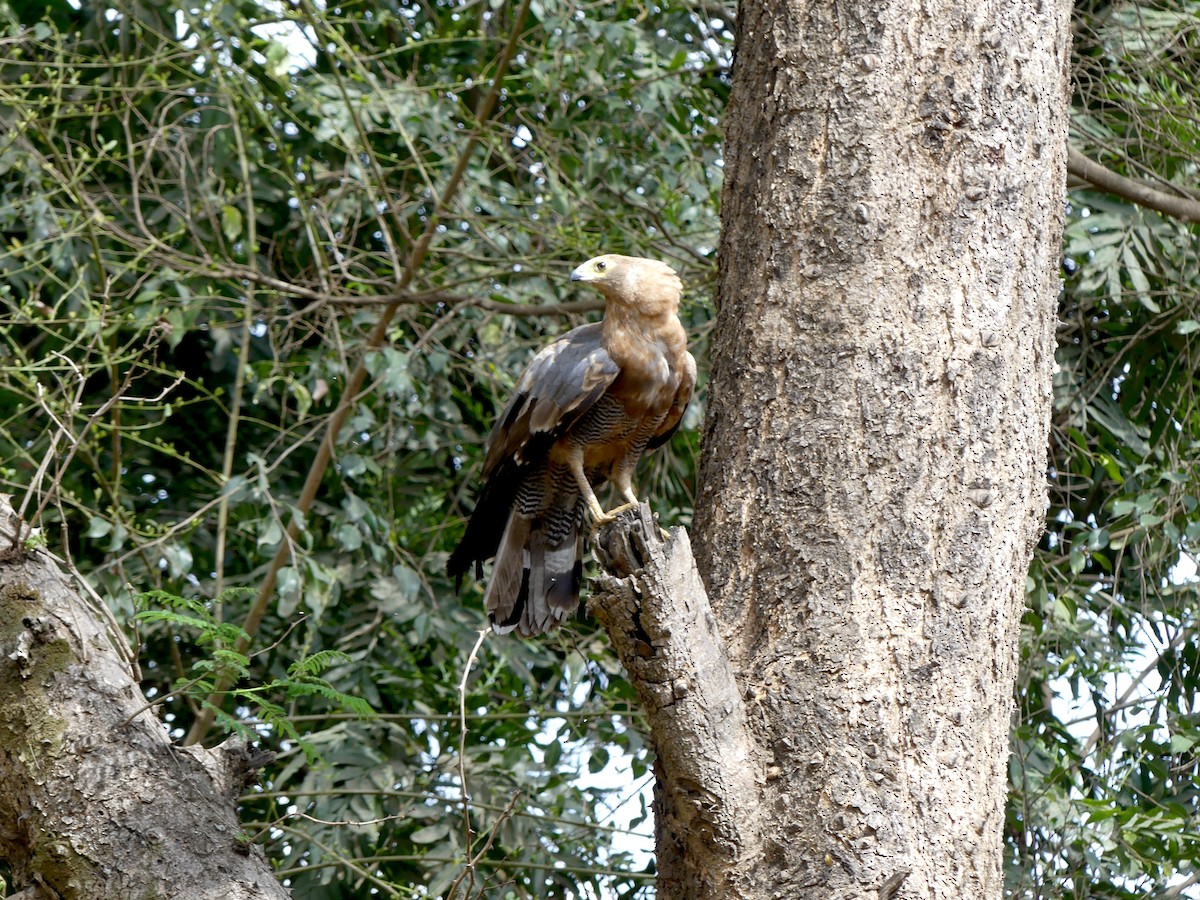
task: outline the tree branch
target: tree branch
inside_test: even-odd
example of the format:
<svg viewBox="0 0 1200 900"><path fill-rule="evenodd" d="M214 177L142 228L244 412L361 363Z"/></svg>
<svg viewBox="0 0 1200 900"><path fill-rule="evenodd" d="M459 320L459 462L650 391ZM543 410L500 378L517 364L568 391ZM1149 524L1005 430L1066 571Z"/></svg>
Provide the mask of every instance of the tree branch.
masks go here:
<svg viewBox="0 0 1200 900"><path fill-rule="evenodd" d="M601 531L596 550L605 572L588 604L590 612L604 625L648 716L657 756L655 802L660 895L702 897L693 892L702 884L705 898L741 898L739 869L760 853L759 778L754 765L746 709L693 558L687 532L676 527L664 544L646 503L636 513L623 516Z"/></svg>
<svg viewBox="0 0 1200 900"><path fill-rule="evenodd" d="M1189 198L1175 196L1150 186L1144 182L1123 176L1090 159L1073 147L1068 147L1067 172L1097 188L1132 202L1186 222L1200 222L1200 201Z"/></svg>
<svg viewBox="0 0 1200 900"><path fill-rule="evenodd" d="M479 297L441 292L428 292L390 296L378 296L330 297L325 302L341 305L359 305L386 304L396 302L409 304L432 305L440 303L462 307L474 307L491 312L520 317L573 314L603 310L606 304L603 298L558 303L528 304L506 302L487 297Z"/></svg>
<svg viewBox="0 0 1200 900"><path fill-rule="evenodd" d="M235 804L254 770L270 758L233 739L213 749L176 750L158 718L145 713L133 719L145 700L124 658L105 637L106 620L82 600L49 553L10 543L19 532L18 518L6 497L0 497L0 672L0 856L11 870L17 886L30 886L23 895L69 898L167 896L200 900L282 900L289 894L278 884L259 848L242 840Z"/></svg>
<svg viewBox="0 0 1200 900"><path fill-rule="evenodd" d="M1191 638L1193 630L1181 624L1180 629L1168 644L1132 680L1113 705L1102 710L1097 710L1100 714L1098 724L1086 740L1080 754L1080 759L1086 759L1104 735L1104 719L1130 706L1130 698L1151 674L1157 671L1164 658L1177 650L1180 645Z"/></svg>

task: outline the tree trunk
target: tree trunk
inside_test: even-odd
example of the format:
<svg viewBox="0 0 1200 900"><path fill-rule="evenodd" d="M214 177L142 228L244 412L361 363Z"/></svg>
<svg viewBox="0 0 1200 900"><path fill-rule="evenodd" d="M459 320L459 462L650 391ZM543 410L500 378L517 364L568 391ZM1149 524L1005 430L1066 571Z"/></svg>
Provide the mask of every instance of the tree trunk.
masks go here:
<svg viewBox="0 0 1200 900"><path fill-rule="evenodd" d="M46 552L28 549L17 539L17 519L6 497L0 497L0 859L8 865L18 885L31 885L21 896L89 900L163 897L180 900L266 900L290 896L274 878L260 850L243 835L237 819L235 799L262 758L233 741L211 750L173 747L160 721L146 706L119 637L109 630L98 608L84 603Z"/></svg>
<svg viewBox="0 0 1200 900"><path fill-rule="evenodd" d="M756 898L988 898L1002 895L1001 843L1012 696L1025 574L1042 521L1065 162L1068 1L986 0L976 3L745 1L740 8L727 137L719 305L696 527L697 560L747 705L755 771L761 783L761 844L741 856L740 894ZM696 889L659 898L721 896Z"/></svg>

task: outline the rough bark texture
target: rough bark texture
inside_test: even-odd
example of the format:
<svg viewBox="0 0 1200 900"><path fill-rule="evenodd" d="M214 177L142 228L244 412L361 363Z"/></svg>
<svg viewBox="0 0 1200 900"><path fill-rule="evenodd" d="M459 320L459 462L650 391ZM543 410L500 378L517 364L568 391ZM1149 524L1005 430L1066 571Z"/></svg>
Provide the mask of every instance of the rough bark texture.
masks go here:
<svg viewBox="0 0 1200 900"><path fill-rule="evenodd" d="M1000 846L1013 681L1025 572L1041 525L1065 166L1066 56L1070 4L1064 0L982 0L976 3L745 0L739 11L733 90L728 116L719 307L696 526L697 558L737 676L753 701L754 768L762 770L762 852L750 855L739 879L745 896L757 898L998 898L1002 893ZM697 886L662 898L719 896Z"/></svg>
<svg viewBox="0 0 1200 900"><path fill-rule="evenodd" d="M660 898L742 897L738 874L760 845L756 812L759 796L744 705L694 561L687 532L676 527L664 544L646 503L635 516L624 516L603 531L596 551L608 575L599 578L588 609L604 625L647 714L656 754L655 816Z"/></svg>
<svg viewBox="0 0 1200 900"><path fill-rule="evenodd" d="M259 760L243 746L228 742L212 750L174 748L154 713L137 711L147 703L94 608L83 602L47 553L12 545L17 520L6 498L0 497L0 858L11 868L16 884L32 886L22 896L85 900L152 900L253 900L287 897L257 847L243 840L234 802Z"/></svg>

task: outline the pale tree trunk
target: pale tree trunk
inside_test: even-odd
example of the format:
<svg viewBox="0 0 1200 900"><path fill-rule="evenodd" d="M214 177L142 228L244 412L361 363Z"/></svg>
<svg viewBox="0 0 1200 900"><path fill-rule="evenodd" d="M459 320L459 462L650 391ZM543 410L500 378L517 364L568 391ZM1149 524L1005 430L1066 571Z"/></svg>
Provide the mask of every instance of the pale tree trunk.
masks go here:
<svg viewBox="0 0 1200 900"><path fill-rule="evenodd" d="M749 0L740 6L727 139L718 311L695 538L717 628L705 637L708 601L688 576L666 582L655 574L678 568L677 545L645 538L596 603L616 611L608 626L649 711L659 758L660 900L893 897L980 900L1002 896L1001 838L1018 633L1026 571L1042 522L1065 163L1068 1L984 0L977 3ZM680 715L681 699L694 729L723 739L691 746L671 739L657 718ZM671 591L683 591L690 618L658 624ZM727 671L735 684L696 693L694 684Z"/></svg>
<svg viewBox="0 0 1200 900"><path fill-rule="evenodd" d="M176 900L282 900L290 895L274 878L260 850L242 832L236 816L236 798L264 758L231 741L211 750L173 747L157 716L149 709L134 677L123 639L108 625L98 605L84 602L48 554L16 540L17 520L6 497L0 496L0 857L11 870L23 897L72 900L123 900L161 897Z"/></svg>
<svg viewBox="0 0 1200 900"><path fill-rule="evenodd" d="M1069 3L1065 0L806 4L770 0L741 4L727 137L719 311L697 528L698 556L734 667L758 710L749 719L764 783L765 855L751 876L765 888L793 898L870 896L893 884L895 897L992 898L1002 895L1000 847L1017 645L1026 571L1042 522L1065 169Z"/></svg>

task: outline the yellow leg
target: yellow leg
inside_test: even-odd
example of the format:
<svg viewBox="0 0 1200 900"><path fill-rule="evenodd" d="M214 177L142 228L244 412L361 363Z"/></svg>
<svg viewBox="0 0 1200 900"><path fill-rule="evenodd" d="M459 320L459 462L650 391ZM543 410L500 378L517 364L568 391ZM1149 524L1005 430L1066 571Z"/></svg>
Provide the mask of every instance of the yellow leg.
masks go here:
<svg viewBox="0 0 1200 900"><path fill-rule="evenodd" d="M608 515L613 519L630 509L640 507L640 502L632 485L632 477L633 469L619 468L614 477L614 483L620 495L626 502L620 506L612 510ZM665 530L658 528L660 539L666 541L670 536Z"/></svg>
<svg viewBox="0 0 1200 900"><path fill-rule="evenodd" d="M601 520L606 516L587 477L583 467L583 449L577 449L572 454L569 461L572 474L583 497L587 508L586 514L594 522Z"/></svg>
<svg viewBox="0 0 1200 900"><path fill-rule="evenodd" d="M586 504L588 517L591 521L591 530L594 532L602 526L612 523L623 513L640 504L633 490L628 472L619 471L614 479L620 494L627 502L608 513L604 512L586 475L583 465L583 450L578 448L572 455L570 459L571 470Z"/></svg>
<svg viewBox="0 0 1200 900"><path fill-rule="evenodd" d="M619 467L613 477L613 482L618 494L625 502L605 514L601 520L597 522L597 526L608 524L614 521L622 514L631 509L637 508L640 502L633 489L631 481L632 470Z"/></svg>
<svg viewBox="0 0 1200 900"><path fill-rule="evenodd" d="M632 485L632 469L628 469L621 467L617 471L614 477L614 483L621 498L627 502L620 509L637 506L640 502Z"/></svg>
<svg viewBox="0 0 1200 900"><path fill-rule="evenodd" d="M634 502L629 502L619 505L607 513L603 514L602 518L595 523L596 527L609 524L617 519L624 513L630 510L638 507L639 503L635 500Z"/></svg>

